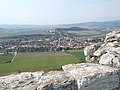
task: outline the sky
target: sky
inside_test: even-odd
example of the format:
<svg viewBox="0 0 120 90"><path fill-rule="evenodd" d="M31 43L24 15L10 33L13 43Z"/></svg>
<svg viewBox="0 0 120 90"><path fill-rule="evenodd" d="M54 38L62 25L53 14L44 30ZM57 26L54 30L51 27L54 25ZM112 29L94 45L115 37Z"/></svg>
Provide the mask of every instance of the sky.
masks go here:
<svg viewBox="0 0 120 90"><path fill-rule="evenodd" d="M78 23L94 21L101 21L120 20L120 0L0 0L0 24L31 24L44 25L63 24Z"/></svg>

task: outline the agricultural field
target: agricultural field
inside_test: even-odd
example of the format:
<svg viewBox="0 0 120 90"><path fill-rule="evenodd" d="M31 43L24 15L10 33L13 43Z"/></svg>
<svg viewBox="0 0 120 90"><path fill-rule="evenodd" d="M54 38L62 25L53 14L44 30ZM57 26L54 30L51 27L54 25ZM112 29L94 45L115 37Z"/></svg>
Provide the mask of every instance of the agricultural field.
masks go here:
<svg viewBox="0 0 120 90"><path fill-rule="evenodd" d="M0 75L5 75L13 73L18 73L28 71L41 71L43 70L47 72L47 71L52 70L61 70L61 66L66 65L64 64L77 63L81 62L80 56L78 54L82 52L80 51L81 52L77 51L67 51L66 53L64 52L50 52L34 53L18 53L16 57L12 63L8 63L0 64ZM83 57L82 55L81 58Z"/></svg>
<svg viewBox="0 0 120 90"><path fill-rule="evenodd" d="M3 54L5 55L0 55L0 64L8 63L12 60L13 56L12 54Z"/></svg>
<svg viewBox="0 0 120 90"><path fill-rule="evenodd" d="M79 58L80 62L87 62L85 60L85 56L83 50L69 50L65 52L68 53L76 57L77 58Z"/></svg>
<svg viewBox="0 0 120 90"><path fill-rule="evenodd" d="M88 30L86 31L69 31L69 33L73 33L78 35L81 36L86 36L99 35L105 35L107 33L102 31L90 30L91 31Z"/></svg>

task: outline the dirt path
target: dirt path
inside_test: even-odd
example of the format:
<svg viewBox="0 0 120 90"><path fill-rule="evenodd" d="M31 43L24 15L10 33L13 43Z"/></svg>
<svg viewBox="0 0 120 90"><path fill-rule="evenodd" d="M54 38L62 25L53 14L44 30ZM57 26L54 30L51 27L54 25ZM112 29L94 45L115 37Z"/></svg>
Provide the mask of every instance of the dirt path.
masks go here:
<svg viewBox="0 0 120 90"><path fill-rule="evenodd" d="M11 61L11 64L13 62L17 54L17 51L16 53L15 51L14 56Z"/></svg>

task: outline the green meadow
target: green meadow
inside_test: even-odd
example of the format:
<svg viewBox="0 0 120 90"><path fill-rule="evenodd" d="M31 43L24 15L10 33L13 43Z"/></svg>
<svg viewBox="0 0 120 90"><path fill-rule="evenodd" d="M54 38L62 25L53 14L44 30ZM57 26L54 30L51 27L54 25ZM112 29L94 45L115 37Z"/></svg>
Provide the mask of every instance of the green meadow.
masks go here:
<svg viewBox="0 0 120 90"><path fill-rule="evenodd" d="M83 59L84 58L83 51L79 51L81 50L77 51L76 50L74 51L67 51L66 53L64 52L59 52L53 53L55 52L50 52L34 53L18 53L15 59L12 63L8 62L10 63L3 62L4 61L0 56L0 62L2 62L4 63L0 63L0 75L7 75L12 73L16 73L33 71L41 71L43 70L47 72L47 71L54 70L61 70L61 67L64 65L74 63L80 63L82 59L83 61L81 62L85 61ZM10 56L9 59L11 59Z"/></svg>

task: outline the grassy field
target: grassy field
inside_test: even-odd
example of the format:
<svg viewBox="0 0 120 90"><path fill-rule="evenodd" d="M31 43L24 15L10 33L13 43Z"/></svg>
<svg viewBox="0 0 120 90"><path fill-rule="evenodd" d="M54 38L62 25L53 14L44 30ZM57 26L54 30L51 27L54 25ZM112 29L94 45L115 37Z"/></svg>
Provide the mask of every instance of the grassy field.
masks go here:
<svg viewBox="0 0 120 90"><path fill-rule="evenodd" d="M85 56L83 50L69 50L65 53L68 53L74 56L80 60L80 62L85 62Z"/></svg>
<svg viewBox="0 0 120 90"><path fill-rule="evenodd" d="M80 36L86 36L99 35L103 35L107 34L100 31L91 30L89 31L69 31L69 33L74 33Z"/></svg>
<svg viewBox="0 0 120 90"><path fill-rule="evenodd" d="M12 60L13 56L12 54L3 54L5 55L0 55L0 64L8 63L8 62Z"/></svg>
<svg viewBox="0 0 120 90"><path fill-rule="evenodd" d="M80 57L81 56L81 59L84 56L79 55L77 55L83 52L79 51L81 52L77 51L67 51L67 53L63 52L58 52L54 53L52 52L48 53L50 52L40 53L18 53L13 63L8 63L0 64L0 75L4 75L14 73L29 71L38 71L45 70L43 71L56 70L61 70L61 66L67 64L73 63L77 63L80 62Z"/></svg>

